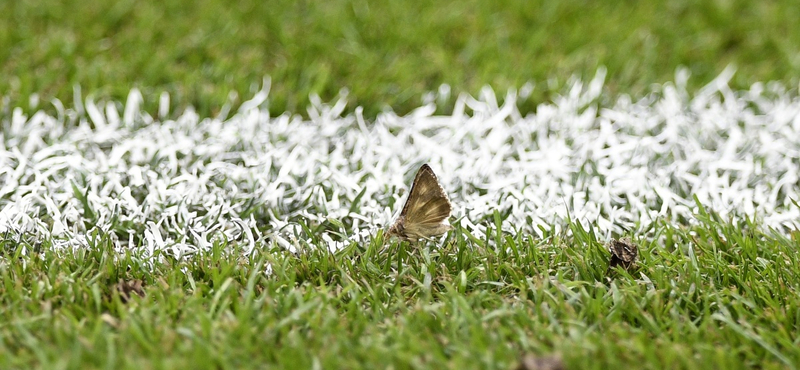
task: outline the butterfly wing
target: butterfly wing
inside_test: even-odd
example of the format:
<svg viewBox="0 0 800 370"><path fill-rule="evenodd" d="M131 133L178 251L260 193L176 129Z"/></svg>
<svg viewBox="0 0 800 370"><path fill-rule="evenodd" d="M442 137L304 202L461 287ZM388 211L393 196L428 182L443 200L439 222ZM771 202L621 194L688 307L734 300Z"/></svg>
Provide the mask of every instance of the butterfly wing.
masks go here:
<svg viewBox="0 0 800 370"><path fill-rule="evenodd" d="M450 215L452 207L446 194L432 170L428 165L424 164L417 172L408 197L400 214L394 225L388 231L388 235L395 235L403 239L416 240L440 235L453 228L445 222Z"/></svg>
<svg viewBox="0 0 800 370"><path fill-rule="evenodd" d="M406 234L410 236L427 237L439 235L453 228L444 222L448 219L453 208L444 190L433 171L428 165L424 164L419 170L416 175L408 198L400 217L404 217Z"/></svg>
<svg viewBox="0 0 800 370"><path fill-rule="evenodd" d="M449 217L452 209L451 204L443 188L439 183L438 179L429 166L426 164L421 167L416 176L414 181L407 201L401 214L404 214L407 222L424 224L435 223L439 223Z"/></svg>

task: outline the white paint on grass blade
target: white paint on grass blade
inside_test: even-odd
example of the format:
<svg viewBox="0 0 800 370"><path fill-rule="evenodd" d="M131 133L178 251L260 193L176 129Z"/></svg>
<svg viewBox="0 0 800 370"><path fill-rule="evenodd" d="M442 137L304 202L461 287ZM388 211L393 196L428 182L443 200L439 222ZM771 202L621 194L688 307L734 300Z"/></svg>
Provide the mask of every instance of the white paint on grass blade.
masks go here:
<svg viewBox="0 0 800 370"><path fill-rule="evenodd" d="M29 117L16 108L2 118L0 150L0 235L13 240L52 240L54 246L87 246L92 226L116 235L117 248L140 246L146 251L169 250L181 256L223 240L240 244L244 250L277 245L297 252L317 238L333 250L366 239L388 224L407 191L408 178L423 162L432 165L452 200L454 217L472 234L481 238L496 211L508 216L503 222L504 231L540 232L538 226L561 228L567 215L606 234L644 227L658 219L692 223L697 211L693 196L726 219L757 218L766 226L782 230L797 228L800 211L792 202L800 197L800 97L777 84L756 84L746 91L732 91L727 84L733 72L729 69L695 94L686 90L687 72L678 72L675 82L658 87L639 101L623 95L613 101L602 95L604 70L586 84L576 79L552 102L539 104L534 112L523 117L516 107L517 92L508 92L501 101L490 88L483 88L478 97L458 96L451 116L435 116L437 96L405 117L386 112L369 122L359 109L345 116L345 92L331 105L314 96L306 119L291 114L270 117L268 84L230 117L201 118L191 109L171 113L168 95L162 95L156 118L141 110L143 96L134 88L125 103L80 101L71 110L54 101L55 117L42 110ZM306 235L320 225L324 235ZM448 96L448 87L438 92Z"/></svg>

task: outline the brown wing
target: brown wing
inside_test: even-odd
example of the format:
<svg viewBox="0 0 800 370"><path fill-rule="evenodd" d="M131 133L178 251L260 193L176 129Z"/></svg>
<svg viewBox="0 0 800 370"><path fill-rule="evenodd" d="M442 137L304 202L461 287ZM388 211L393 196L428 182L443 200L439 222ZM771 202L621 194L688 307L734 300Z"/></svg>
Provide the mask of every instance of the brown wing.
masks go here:
<svg viewBox="0 0 800 370"><path fill-rule="evenodd" d="M407 200L401 213L405 220L406 224L413 224L434 225L440 223L449 217L452 209L451 204L445 192L431 168L425 163L418 171L416 175Z"/></svg>

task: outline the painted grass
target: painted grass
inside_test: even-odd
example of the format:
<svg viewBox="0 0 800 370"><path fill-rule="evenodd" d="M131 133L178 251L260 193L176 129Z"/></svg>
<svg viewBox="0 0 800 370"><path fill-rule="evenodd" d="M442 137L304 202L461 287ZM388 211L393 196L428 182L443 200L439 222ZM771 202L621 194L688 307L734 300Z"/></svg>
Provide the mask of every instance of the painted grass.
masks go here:
<svg viewBox="0 0 800 370"><path fill-rule="evenodd" d="M94 228L112 235L116 249L168 250L177 257L210 248L215 241L236 242L248 250L273 242L291 251L324 241L332 251L365 240L390 223L400 207L412 175L422 163L430 163L452 200L454 221L478 239L486 235L484 222L499 214L503 231L542 235L550 229L562 230L568 216L606 238L630 232L654 239L653 224L666 219L678 225L691 225L699 212L697 201L734 223L751 218L762 227L786 233L798 228L800 189L798 170L800 159L800 99L795 91L778 84L756 84L744 92L728 88L729 70L695 93L686 90L686 77L657 87L643 99L604 96L602 69L589 84L576 79L554 102L539 104L535 114L523 115L515 106L516 92L509 92L501 104L491 89L483 89L479 98L460 94L451 115L434 115L441 94L405 117L388 112L369 122L359 110L347 115L343 98L327 105L315 97L306 119L298 115L270 116L269 84L239 109L204 118L191 109L172 115L168 95L163 95L156 114L145 111L140 92L132 90L126 102L86 100L71 108L54 101L55 115L44 109L28 116L17 108L0 121L0 232L30 244L47 239L55 248L87 247Z"/></svg>
<svg viewBox="0 0 800 370"><path fill-rule="evenodd" d="M235 189L251 183L248 151L265 148L240 139L229 141L236 149L220 146L229 136L208 134L186 118L159 120L139 111L131 134L167 129L173 135L200 135L204 139L190 145L179 139L186 152L166 144L158 150L132 149L111 167L114 148L124 147L124 126L113 127L113 108L101 111L89 104L63 112L62 121L41 115L6 119L3 179L17 181L1 199L4 232L0 236L0 368L196 368L513 369L524 354L560 354L568 369L638 368L647 369L743 368L775 369L796 368L800 360L800 281L799 234L787 224L773 229L733 208L720 216L694 197L689 221L662 217L626 232L640 246L640 260L634 270L606 272L609 254L603 246L609 230L581 218L556 219L552 225L510 225L515 216L498 208L480 210L473 223L461 218L445 241L423 245L386 243L376 225L355 216L384 211L399 200L396 193L341 193L335 202L335 175L318 184L326 200L315 207L316 197L302 197L272 204L239 203ZM331 106L325 106L314 116L328 124L281 118L267 126L268 113L243 113L281 137L280 123L330 130L341 146L361 142L357 117L339 118L353 125L343 130L332 121ZM168 189L178 191L183 183L220 190L213 213L186 199L175 202L159 195ZM231 165L205 180L187 180L186 170L216 163L204 154ZM129 171L133 164L165 175L142 182L155 190L140 193L137 175L116 176L114 170ZM123 304L116 284L143 280L145 296ZM317 157L294 157L295 166L322 171L338 156ZM753 101L794 112L791 93ZM236 139L251 131L235 117L225 123L208 119L203 126L241 130ZM32 122L49 127L38 139L55 141L43 146L35 136L11 134L37 128ZM483 129L489 121L510 130L513 124L476 112ZM710 112L734 112L738 104L709 104ZM127 208L110 201L127 195L142 209ZM384 155L414 162L417 154L388 151ZM583 94L565 94L561 105L573 107ZM248 213L261 222L234 228ZM271 222L284 225L284 236L265 226ZM269 141L278 147L298 145L286 139ZM363 168L382 160L362 161L345 156ZM629 111L643 114L645 106L628 104ZM691 134L681 142L689 144L705 138ZM602 131L603 124L589 124L585 132ZM204 226L203 237L183 238ZM514 124L530 125L546 113ZM403 173L394 173L389 180L402 183ZM393 126L385 118L371 127ZM453 168L476 171L481 169L462 164ZM580 140L572 140L574 152L581 152ZM760 178L771 184L786 176ZM411 148L428 144L418 136ZM423 126L401 125L408 133ZM742 114L757 123L764 116ZM797 204L777 207L790 213ZM454 194L454 201L473 200ZM568 208L570 217L581 207ZM127 184L117 190L114 180ZM159 134L151 137L157 148Z"/></svg>

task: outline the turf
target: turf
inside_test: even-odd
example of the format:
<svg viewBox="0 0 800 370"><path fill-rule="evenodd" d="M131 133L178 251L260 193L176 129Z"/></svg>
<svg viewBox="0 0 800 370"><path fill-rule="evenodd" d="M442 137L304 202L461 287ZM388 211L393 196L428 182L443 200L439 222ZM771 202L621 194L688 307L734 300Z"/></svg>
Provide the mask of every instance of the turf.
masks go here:
<svg viewBox="0 0 800 370"><path fill-rule="evenodd" d="M796 369L800 363L800 234L797 230L797 144L800 61L799 7L791 1L655 1L644 4L605 2L364 2L360 1L186 2L21 0L0 2L0 200L0 368L88 369L115 368L511 369L526 355L560 355L567 369L666 368ZM456 208L455 229L443 240L415 245L384 240L381 229L400 200L411 168L432 160ZM639 260L631 270L607 270L610 255L603 245L610 237L630 236L639 247ZM604 85L587 99L572 74L588 82L601 65L608 69ZM729 85L701 89L731 64L738 68ZM530 94L494 99L495 91L534 87ZM264 75L273 78L268 97L259 95ZM119 288L142 281L143 297ZM687 67L692 79L675 78L679 65ZM464 147L448 146L459 133ZM562 160L552 169L536 164Z"/></svg>
<svg viewBox="0 0 800 370"><path fill-rule="evenodd" d="M1 288L0 365L4 368L219 368L469 368L508 369L518 362L520 353L561 353L567 368L598 369L636 366L643 369L742 368L782 369L794 367L800 360L796 331L800 314L798 242L779 234L755 232L748 225L732 226L708 213L696 227L677 228L665 223L658 228L666 243L639 240L641 260L631 273L617 269L606 275L608 252L598 242L598 237L572 223L572 237L553 235L540 239L494 232L489 238L501 238L506 249L492 249L485 240L469 240L456 231L442 249L391 243L384 249L380 236L368 244L354 244L334 254L318 248L296 256L280 248L256 250L249 262L221 243L187 261L167 257L157 264L130 252L121 257L99 233L91 248L56 254L43 245L41 252L29 256L5 255L0 265ZM146 297L123 304L113 286L120 279L143 279ZM13 241L3 242L6 253L13 253Z"/></svg>
<svg viewBox="0 0 800 370"><path fill-rule="evenodd" d="M263 76L271 76L275 82L270 110L274 115L285 112L304 113L309 93L319 94L325 101L335 98L343 87L351 91L349 107L364 106L369 117L388 107L403 114L418 106L422 95L448 83L454 91L475 94L487 83L500 92L532 82L538 85L529 101L519 102L525 113L558 92L573 73L587 81L599 66L608 67L610 92L639 95L649 90L649 85L672 80L676 67L685 66L694 74L691 90L706 83L731 63L739 69L732 87L745 89L755 82L777 80L794 86L800 76L800 30L791 26L800 16L800 8L792 1L653 1L645 3L574 1L546 2L517 0L490 2L473 0L406 3L338 0L321 2L304 1L236 2L213 0L200 5L180 0L149 1L51 0L44 5L34 0L0 2L0 76L0 91L11 99L10 105L27 107L30 94L38 94L44 102L56 97L70 107L75 84L99 96L122 101L133 86L141 87L148 103L167 90L181 106L192 105L204 116L218 111L232 91L238 93L237 103L251 96Z"/></svg>
<svg viewBox="0 0 800 370"><path fill-rule="evenodd" d="M254 104L226 120L202 119L190 112L164 121L126 108L121 115L111 102L103 113L89 100L80 115L73 107L55 118L43 113L6 119L0 175L5 182L0 200L0 368L22 368L514 368L524 354L561 355L567 368L794 368L800 360L798 325L800 318L800 263L795 218L797 186L790 180L792 150L797 134L771 140L769 135L790 132L791 122L776 123L771 119L790 118L800 100L790 93L758 94L707 89L689 101L647 98L634 105L625 97L589 108L576 105L586 94L569 94L557 105L540 105L537 115L524 118L490 102L473 101L474 116L382 116L367 129L356 116L337 117L342 105L311 108L313 120L271 116ZM431 140L441 140L435 150L453 151L472 142L447 140L452 136L477 137L488 128L493 132L481 150L452 157L433 156L455 205L455 228L445 240L413 245L384 240L380 226L388 209L399 206L396 189L405 181L402 172L381 162L416 163ZM561 178L562 168L548 169L553 188L576 190L568 196L567 218L534 223L526 212L548 214L562 206L549 201L528 210L533 201L506 167L525 168L539 160L507 146L526 147L548 144L587 164ZM640 190L662 180L645 176L639 182L615 182L629 177L636 158L654 173L670 168L669 178L698 180L688 195L679 191L687 183L674 180L655 192L672 194L669 203ZM609 236L631 236L639 246L640 261L629 271L617 268L607 272L610 254L603 246ZM676 157L664 162L659 151L628 153L653 138L649 130L686 133L658 144ZM608 197L580 179L601 177L628 198L609 208L595 207ZM600 157L583 156L609 124L617 125ZM759 184L772 186L775 197L755 197L756 217L748 217L748 194ZM491 182L477 175L486 165L475 166L475 159L503 157ZM565 126L563 134L519 136L517 129ZM736 155L695 160L718 151L682 153L680 148L713 147ZM131 284L142 280L144 297L120 293L119 282ZM727 115L742 119L711 121L720 130L686 130ZM631 220L654 214L621 233L613 231ZM699 197L707 197L725 216L706 207ZM740 139L745 135L772 142L771 146ZM664 96L684 96L684 92L666 86ZM769 167L749 172L749 164L770 163ZM752 99L764 112L736 99ZM602 169L618 159L628 164ZM732 94L740 97L719 101L713 98ZM664 126L658 114L674 118ZM693 196L689 206L679 196ZM407 150L385 150L400 144ZM671 108L686 113L673 117Z"/></svg>

